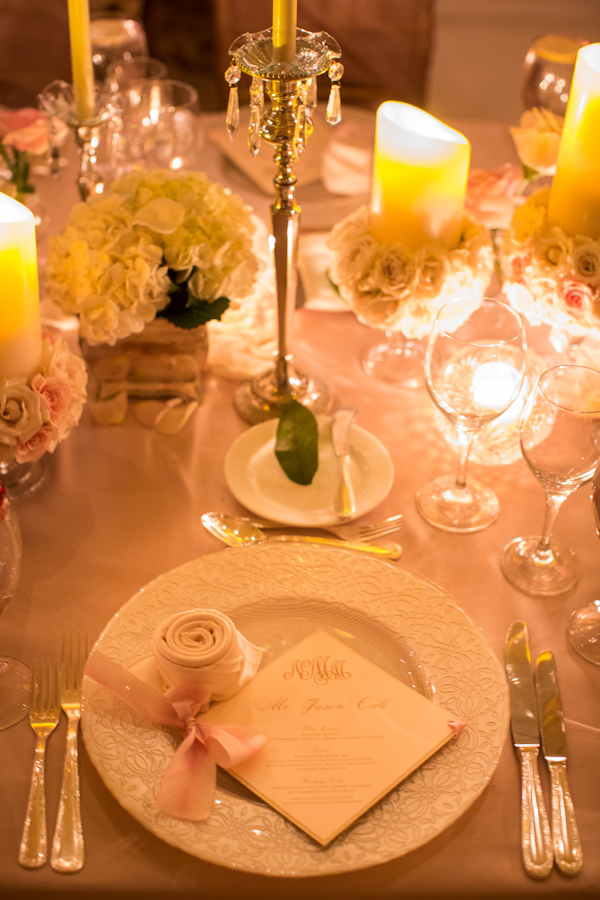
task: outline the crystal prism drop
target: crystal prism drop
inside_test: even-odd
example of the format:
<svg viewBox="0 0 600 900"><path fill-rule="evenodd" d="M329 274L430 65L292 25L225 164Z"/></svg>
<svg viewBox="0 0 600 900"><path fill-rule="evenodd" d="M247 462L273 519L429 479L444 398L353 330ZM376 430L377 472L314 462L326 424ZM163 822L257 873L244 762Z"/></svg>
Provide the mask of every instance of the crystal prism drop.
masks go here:
<svg viewBox="0 0 600 900"><path fill-rule="evenodd" d="M264 84L262 79L256 76L253 76L250 88L251 103L257 105L261 112L264 105Z"/></svg>
<svg viewBox="0 0 600 900"><path fill-rule="evenodd" d="M230 90L226 115L226 126L230 139L233 141L235 135L239 127L240 117L238 90L237 86L233 85L230 86Z"/></svg>
<svg viewBox="0 0 600 900"><path fill-rule="evenodd" d="M248 146L252 156L256 156L260 148L260 107L257 105L252 105L250 109L250 117L248 139Z"/></svg>
<svg viewBox="0 0 600 900"><path fill-rule="evenodd" d="M340 85L336 83L332 84L327 106L326 117L326 121L330 124L334 125L339 123L342 119L341 104Z"/></svg>
<svg viewBox="0 0 600 900"><path fill-rule="evenodd" d="M315 109L317 105L317 81L316 76L308 80L306 88L306 103L307 107L311 110Z"/></svg>
<svg viewBox="0 0 600 900"><path fill-rule="evenodd" d="M303 103L299 103L297 111L297 116L295 134L295 142L297 153L300 155L305 149L307 135L306 130L306 108Z"/></svg>

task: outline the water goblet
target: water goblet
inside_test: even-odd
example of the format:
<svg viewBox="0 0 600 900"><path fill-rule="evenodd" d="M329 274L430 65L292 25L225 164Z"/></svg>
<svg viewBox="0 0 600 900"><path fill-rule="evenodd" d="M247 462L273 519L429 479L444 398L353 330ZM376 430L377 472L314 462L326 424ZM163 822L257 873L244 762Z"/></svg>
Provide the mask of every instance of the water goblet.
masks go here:
<svg viewBox="0 0 600 900"><path fill-rule="evenodd" d="M569 620L567 628L567 635L572 646L578 653L590 662L600 665L600 599L588 605L573 612ZM594 477L592 493L592 503L597 534L600 539L600 466L598 466Z"/></svg>
<svg viewBox="0 0 600 900"><path fill-rule="evenodd" d="M562 593L574 586L577 580L577 563L574 551L551 538L553 525L563 503L572 492L592 479L600 457L600 371L578 365L564 365L551 368L541 375L525 406L520 423L520 441L524 459L545 490L546 512L541 536L517 537L504 548L501 557L502 572L515 587L527 594L551 596Z"/></svg>
<svg viewBox="0 0 600 900"><path fill-rule="evenodd" d="M445 475L436 478L419 490L416 500L419 512L431 524L443 530L461 533L479 531L494 522L499 512L499 502L493 490L482 483L466 476L470 448L477 433L511 406L519 394L524 379L526 363L526 343L523 320L519 313L501 301L484 298L480 306L470 312L464 301L458 300L444 306L439 310L429 338L425 359L425 382L433 401L456 429L459 457L456 475Z"/></svg>
<svg viewBox="0 0 600 900"><path fill-rule="evenodd" d="M21 536L15 512L11 505L7 492L0 479L0 613L14 594L19 579L21 559ZM11 657L0 656L0 730L4 730L20 721L27 713L27 705L30 687L30 669L20 661Z"/></svg>
<svg viewBox="0 0 600 900"><path fill-rule="evenodd" d="M92 50L92 58L95 81L100 82L105 79L107 67L113 62L120 59L127 59L138 56L148 56L148 46L146 34L142 24L135 19L130 18L117 11L103 10L92 16L90 23L90 34Z"/></svg>
<svg viewBox="0 0 600 900"><path fill-rule="evenodd" d="M559 34L548 34L537 38L530 47L525 58L523 88L523 103L526 110L535 107L548 109L553 113L564 117L569 96L577 54L580 48L588 44L586 40Z"/></svg>

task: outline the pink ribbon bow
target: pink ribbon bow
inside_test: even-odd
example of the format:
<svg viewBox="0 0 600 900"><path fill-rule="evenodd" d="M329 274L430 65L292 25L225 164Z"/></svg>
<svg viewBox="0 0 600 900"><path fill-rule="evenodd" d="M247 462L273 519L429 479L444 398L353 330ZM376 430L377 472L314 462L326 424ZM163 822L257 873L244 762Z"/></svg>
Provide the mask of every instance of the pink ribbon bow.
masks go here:
<svg viewBox="0 0 600 900"><path fill-rule="evenodd" d="M95 651L84 666L84 673L109 691L142 716L158 724L184 731L184 739L175 752L163 775L157 798L159 809L172 816L195 821L207 819L212 812L216 782L216 767L229 768L249 758L267 743L268 737L257 730L246 726L204 724L196 720L195 715L208 709L211 692L210 686L192 683L177 686L163 694L99 651Z"/></svg>

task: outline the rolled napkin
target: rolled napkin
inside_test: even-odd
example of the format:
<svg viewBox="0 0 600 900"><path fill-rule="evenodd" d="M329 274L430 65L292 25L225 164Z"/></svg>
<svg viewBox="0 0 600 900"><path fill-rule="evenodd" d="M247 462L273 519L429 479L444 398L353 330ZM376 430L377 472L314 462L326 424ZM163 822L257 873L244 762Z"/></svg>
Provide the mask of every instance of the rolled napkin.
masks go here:
<svg viewBox="0 0 600 900"><path fill-rule="evenodd" d="M232 696L256 674L264 652L262 648L256 647L237 631L231 619L215 610L194 609L174 614L161 623L154 633L152 644L153 657L166 688L192 683L207 685L212 689L211 700L222 700Z"/></svg>

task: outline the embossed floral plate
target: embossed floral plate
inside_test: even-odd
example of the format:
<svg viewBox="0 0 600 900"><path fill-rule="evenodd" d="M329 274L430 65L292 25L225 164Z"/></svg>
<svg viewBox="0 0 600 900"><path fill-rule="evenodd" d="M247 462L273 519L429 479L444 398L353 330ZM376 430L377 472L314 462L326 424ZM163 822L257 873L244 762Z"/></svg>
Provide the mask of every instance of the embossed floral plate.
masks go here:
<svg viewBox="0 0 600 900"><path fill-rule="evenodd" d="M442 589L398 565L335 548L261 545L226 550L196 560L157 578L133 597L108 624L95 646L125 666L148 654L153 631L166 616L195 606L220 609L252 640L261 642L271 660L316 627L326 627L372 661L433 699L467 724L465 731L391 792L325 849L224 773L219 779L214 812L206 822L189 822L168 817L157 808L155 798L162 773L179 737L142 719L98 685L85 678L82 731L91 758L109 790L127 811L160 839L204 860L245 871L278 876L310 876L345 872L389 861L422 846L452 824L481 794L495 770L507 732L508 702L504 672L482 632Z"/></svg>
<svg viewBox="0 0 600 900"><path fill-rule="evenodd" d="M331 436L331 418L319 416L319 463L318 468L311 485L299 485L289 479L280 466L274 452L278 420L271 419L246 430L230 447L225 460L225 477L229 488L239 502L254 513L281 523L306 527L337 524L339 517L334 507L334 488L336 483L338 462L334 454ZM355 425L351 434L350 477L354 488L356 504L355 518L370 511L386 497L393 483L394 473L392 460L387 450L373 434Z"/></svg>

